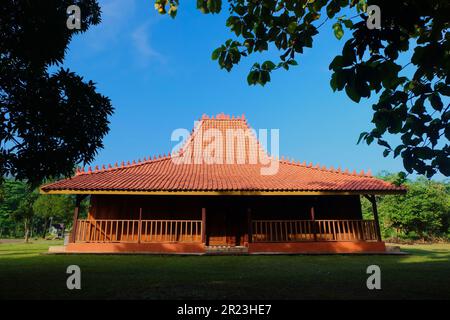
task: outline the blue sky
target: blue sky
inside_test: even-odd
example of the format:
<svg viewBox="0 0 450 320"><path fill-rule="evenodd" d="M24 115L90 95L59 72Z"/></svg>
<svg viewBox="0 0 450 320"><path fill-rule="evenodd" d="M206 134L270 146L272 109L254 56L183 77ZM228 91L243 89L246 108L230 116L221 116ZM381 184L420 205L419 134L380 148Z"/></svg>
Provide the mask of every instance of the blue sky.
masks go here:
<svg viewBox="0 0 450 320"><path fill-rule="evenodd" d="M220 69L215 61L211 61L211 52L224 41L233 36L225 26L226 12L220 15L204 15L195 9L195 1L182 1L176 20L157 14L151 0L100 0L103 23L72 40L64 66L97 83L99 92L111 98L116 113L111 117L111 131L104 140L105 148L99 152L93 165L99 165L142 158L150 155L168 153L176 143L170 140L171 132L177 128L191 129L194 121L204 113L211 115L222 112L237 115L245 114L253 128L278 128L280 132L280 153L298 160L342 167L357 171L370 169L374 174L383 170L402 171L402 159L382 158L383 147L375 145L356 144L360 132L371 130L371 101L363 101L359 104L354 103L342 92L333 93L329 85L331 73L327 68L334 56L339 53L344 40L339 41L334 37L330 23L323 26L314 46L298 59L299 65L288 72L281 70L272 75L272 82L264 87L247 86L246 76L253 62L277 56L276 52L253 57L243 61L230 73Z"/></svg>

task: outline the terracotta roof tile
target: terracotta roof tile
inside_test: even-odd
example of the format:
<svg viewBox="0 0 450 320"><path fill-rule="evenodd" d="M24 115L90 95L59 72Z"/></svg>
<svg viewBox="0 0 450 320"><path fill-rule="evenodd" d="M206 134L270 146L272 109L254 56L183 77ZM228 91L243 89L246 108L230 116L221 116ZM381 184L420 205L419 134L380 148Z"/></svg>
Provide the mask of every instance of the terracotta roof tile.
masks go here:
<svg viewBox="0 0 450 320"><path fill-rule="evenodd" d="M404 192L406 188L397 186L379 179L372 177L370 172L350 173L348 169L336 168L297 162L283 157L278 161L279 169L275 175L261 175L261 168L269 165L250 162L251 158L260 154L268 160L270 156L262 148L248 125L244 115L237 117L221 114L215 117L210 117L203 115L185 144L176 152L172 154L135 161L131 163L111 166L92 168L77 170L76 176L45 185L41 189L45 192L58 190L83 191L237 191L339 191ZM205 158L202 151L209 146L212 138L209 129L224 137L231 132L236 135L235 143L225 142ZM244 163L238 164L216 163L208 164L201 160L209 161L220 153L225 157L228 151L233 150L235 156L241 156L245 159ZM192 163L178 163L175 161L183 157ZM238 142L244 137L245 145ZM207 139L200 138L206 134Z"/></svg>

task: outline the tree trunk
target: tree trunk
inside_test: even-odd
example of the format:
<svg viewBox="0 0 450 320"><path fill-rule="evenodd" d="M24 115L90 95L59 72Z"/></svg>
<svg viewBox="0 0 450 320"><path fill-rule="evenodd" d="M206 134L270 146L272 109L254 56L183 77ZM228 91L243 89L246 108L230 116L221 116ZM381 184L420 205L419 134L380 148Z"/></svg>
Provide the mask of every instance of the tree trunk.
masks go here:
<svg viewBox="0 0 450 320"><path fill-rule="evenodd" d="M48 219L46 217L44 220L44 226L43 230L42 237L45 238L47 231L47 223Z"/></svg>
<svg viewBox="0 0 450 320"><path fill-rule="evenodd" d="M30 228L28 219L25 219L24 224L25 238L25 242L28 243L29 241L29 234Z"/></svg>

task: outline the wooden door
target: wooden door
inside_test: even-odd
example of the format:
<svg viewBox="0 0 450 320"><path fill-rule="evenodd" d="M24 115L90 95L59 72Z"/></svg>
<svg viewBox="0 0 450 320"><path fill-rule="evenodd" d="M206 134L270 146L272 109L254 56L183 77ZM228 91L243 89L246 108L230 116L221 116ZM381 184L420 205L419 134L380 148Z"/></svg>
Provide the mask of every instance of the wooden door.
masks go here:
<svg viewBox="0 0 450 320"><path fill-rule="evenodd" d="M243 245L244 238L246 227L245 223L246 221L245 215L242 210L237 210L231 207L226 208L218 208L215 210L211 210L207 216L206 228L208 245L215 246L232 246Z"/></svg>
<svg viewBox="0 0 450 320"><path fill-rule="evenodd" d="M206 226L207 240L207 244L211 246L223 246L227 245L227 241L226 232L227 231L226 224L226 215L222 210L214 211L210 211L207 215Z"/></svg>

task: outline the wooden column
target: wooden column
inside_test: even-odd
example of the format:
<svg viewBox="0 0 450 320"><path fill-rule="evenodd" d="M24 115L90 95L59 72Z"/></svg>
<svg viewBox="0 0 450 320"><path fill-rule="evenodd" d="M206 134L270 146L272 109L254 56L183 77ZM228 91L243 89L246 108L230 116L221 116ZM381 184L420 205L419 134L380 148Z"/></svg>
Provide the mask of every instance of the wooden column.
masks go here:
<svg viewBox="0 0 450 320"><path fill-rule="evenodd" d="M70 240L71 243L75 243L76 239L77 225L79 215L79 211L80 205L82 198L80 195L76 195L76 201L73 218L73 225Z"/></svg>
<svg viewBox="0 0 450 320"><path fill-rule="evenodd" d="M374 218L376 231L378 241L382 241L378 214L376 200L375 195L366 195L366 198L371 202L372 206L372 210Z"/></svg>
<svg viewBox="0 0 450 320"><path fill-rule="evenodd" d="M247 210L247 214L248 232L248 243L252 243L252 233L253 235L252 225L251 210L249 207Z"/></svg>
<svg viewBox="0 0 450 320"><path fill-rule="evenodd" d="M201 237L202 243L206 244L206 208L202 208L202 220Z"/></svg>
<svg viewBox="0 0 450 320"><path fill-rule="evenodd" d="M140 243L141 239L142 222L142 208L139 208L139 214L138 231L138 243Z"/></svg>
<svg viewBox="0 0 450 320"><path fill-rule="evenodd" d="M315 210L314 206L311 206L310 213L312 224L312 228L314 239L314 241L317 241L316 227L315 218Z"/></svg>

